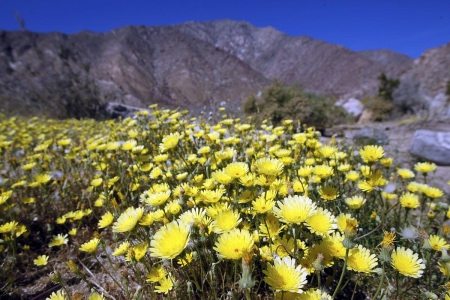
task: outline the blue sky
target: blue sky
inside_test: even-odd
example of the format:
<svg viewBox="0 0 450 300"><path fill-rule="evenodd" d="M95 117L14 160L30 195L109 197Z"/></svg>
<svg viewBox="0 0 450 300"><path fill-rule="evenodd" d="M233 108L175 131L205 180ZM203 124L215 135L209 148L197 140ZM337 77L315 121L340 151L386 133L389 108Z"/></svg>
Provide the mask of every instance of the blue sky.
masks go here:
<svg viewBox="0 0 450 300"><path fill-rule="evenodd" d="M42 32L57 31L73 33L83 30L104 31L127 25L157 25L174 24L189 21L200 21L220 19L246 20L257 26L272 26L290 35L306 35L357 50L387 48L416 57L425 50L450 42L450 0L326 0L229 0L225 1L209 0L139 0L133 1L93 0L0 0L0 29L13 30L19 29L15 16L16 12L24 19L28 30Z"/></svg>

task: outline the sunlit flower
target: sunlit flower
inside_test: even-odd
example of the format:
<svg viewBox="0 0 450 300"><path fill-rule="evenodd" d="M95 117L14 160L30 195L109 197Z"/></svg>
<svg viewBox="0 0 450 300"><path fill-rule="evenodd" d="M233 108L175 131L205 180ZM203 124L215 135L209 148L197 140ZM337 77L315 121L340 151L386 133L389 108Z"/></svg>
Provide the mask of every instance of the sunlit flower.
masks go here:
<svg viewBox="0 0 450 300"><path fill-rule="evenodd" d="M244 256L251 254L254 243L252 236L247 230L234 229L228 232L221 234L216 241L214 249L218 254L222 258L235 260L240 259Z"/></svg>
<svg viewBox="0 0 450 300"><path fill-rule="evenodd" d="M41 255L39 256L35 259L33 261L34 265L39 266L43 266L47 265L49 257L46 255Z"/></svg>
<svg viewBox="0 0 450 300"><path fill-rule="evenodd" d="M357 272L368 273L373 272L377 265L378 261L375 254L371 254L369 250L359 245L358 247L350 250L347 262L349 269Z"/></svg>
<svg viewBox="0 0 450 300"><path fill-rule="evenodd" d="M136 225L141 218L142 218L144 210L140 208L129 207L122 213L114 224L113 227L113 232L127 232L133 230Z"/></svg>
<svg viewBox="0 0 450 300"><path fill-rule="evenodd" d="M277 205L273 209L274 214L284 223L290 223L299 224L305 222L307 218L311 216L316 210L316 206L309 197L302 196L289 196L281 201L277 201Z"/></svg>
<svg viewBox="0 0 450 300"><path fill-rule="evenodd" d="M150 246L150 256L155 257L168 259L172 259L178 256L186 247L189 240L190 234L190 228L185 224L178 222L172 222L160 228L154 235L151 241Z"/></svg>
<svg viewBox="0 0 450 300"><path fill-rule="evenodd" d="M296 293L301 293L303 288L306 284L307 280L306 279L308 272L301 266L296 264L295 259L291 258L287 256L282 259L278 257L275 259L273 265L268 263L267 269L263 271L265 275L264 280L273 290L278 291L284 291Z"/></svg>
<svg viewBox="0 0 450 300"><path fill-rule="evenodd" d="M421 259L419 259L418 255L414 253L411 249L408 249L403 247L399 247L394 250L391 255L391 263L394 268L401 274L405 276L416 278L421 277L424 269L425 269L425 265Z"/></svg>
<svg viewBox="0 0 450 300"><path fill-rule="evenodd" d="M384 155L384 150L381 146L371 145L367 145L362 148L359 152L360 155L362 159L365 163L369 163L377 161L383 157Z"/></svg>
<svg viewBox="0 0 450 300"><path fill-rule="evenodd" d="M89 253L93 253L96 252L98 245L100 241L98 238L94 238L89 241L81 245L79 249L81 251Z"/></svg>

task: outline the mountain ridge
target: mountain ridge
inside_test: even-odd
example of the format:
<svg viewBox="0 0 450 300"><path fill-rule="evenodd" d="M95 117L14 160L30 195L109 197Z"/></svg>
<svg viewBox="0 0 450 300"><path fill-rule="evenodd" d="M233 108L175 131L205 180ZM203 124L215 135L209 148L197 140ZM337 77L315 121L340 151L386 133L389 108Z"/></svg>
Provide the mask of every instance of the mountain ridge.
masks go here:
<svg viewBox="0 0 450 300"><path fill-rule="evenodd" d="M362 97L377 93L378 77L382 72L393 78L400 78L416 66L412 59L402 54L387 50L355 51L306 36L290 36L270 26L259 28L245 21L219 20L220 21L194 22L164 26L126 26L106 32L83 31L75 34L0 31L0 109L7 112L26 114L46 113L50 116L63 117L92 117L106 102L115 102L144 107L150 103L157 102L170 107L183 107L198 112L224 104L236 112L248 96L259 92L274 81L302 87L305 91L337 97Z"/></svg>

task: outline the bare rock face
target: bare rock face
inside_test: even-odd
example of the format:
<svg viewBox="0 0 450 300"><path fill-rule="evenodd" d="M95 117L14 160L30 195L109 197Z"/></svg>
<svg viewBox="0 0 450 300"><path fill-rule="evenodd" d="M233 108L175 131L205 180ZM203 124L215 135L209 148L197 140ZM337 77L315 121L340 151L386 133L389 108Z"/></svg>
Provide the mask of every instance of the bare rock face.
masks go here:
<svg viewBox="0 0 450 300"><path fill-rule="evenodd" d="M439 165L450 166L450 132L441 131L423 130L417 130L414 134L411 144L410 153L422 159L434 162Z"/></svg>
<svg viewBox="0 0 450 300"><path fill-rule="evenodd" d="M424 111L431 114L431 117L445 117L450 109L450 96L446 94L448 85L450 81L450 43L440 47L428 50L417 59L414 62L412 67L400 77L400 86L394 91L394 102L408 109L410 112L417 113Z"/></svg>
<svg viewBox="0 0 450 300"><path fill-rule="evenodd" d="M336 102L336 105L341 107L345 109L345 111L357 119L361 116L364 110L364 106L362 102L355 98L351 98L347 99L340 99L340 100Z"/></svg>

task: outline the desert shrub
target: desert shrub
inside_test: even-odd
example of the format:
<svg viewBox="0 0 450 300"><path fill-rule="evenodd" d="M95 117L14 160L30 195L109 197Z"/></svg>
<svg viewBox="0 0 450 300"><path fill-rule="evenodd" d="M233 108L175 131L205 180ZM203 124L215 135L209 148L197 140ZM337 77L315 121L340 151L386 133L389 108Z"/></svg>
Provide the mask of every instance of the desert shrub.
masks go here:
<svg viewBox="0 0 450 300"><path fill-rule="evenodd" d="M350 116L340 107L334 106L334 101L330 98L307 93L298 88L290 86L286 86L276 81L264 91L259 97L253 96L249 97L244 104L244 112L252 117L258 124L265 120L269 120L276 126L284 119L292 119L300 121L320 129L347 122L351 120Z"/></svg>
<svg viewBox="0 0 450 300"><path fill-rule="evenodd" d="M393 112L395 107L393 102L377 96L370 96L362 99L362 102L366 108L367 109L372 113L372 118L373 120L378 122L387 120L391 118Z"/></svg>
<svg viewBox="0 0 450 300"><path fill-rule="evenodd" d="M393 93L395 89L399 86L401 80L387 77L385 73L381 73L379 77L378 78L379 81L378 96L383 99L388 101L392 101L393 99Z"/></svg>

